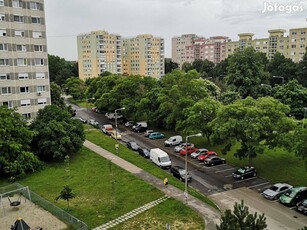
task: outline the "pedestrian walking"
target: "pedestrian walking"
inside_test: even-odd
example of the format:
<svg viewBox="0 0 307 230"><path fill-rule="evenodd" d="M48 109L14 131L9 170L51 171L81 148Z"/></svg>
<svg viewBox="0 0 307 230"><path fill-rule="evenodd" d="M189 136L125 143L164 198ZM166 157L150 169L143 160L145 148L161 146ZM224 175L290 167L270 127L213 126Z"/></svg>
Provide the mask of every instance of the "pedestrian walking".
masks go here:
<svg viewBox="0 0 307 230"><path fill-rule="evenodd" d="M167 188L168 183L168 179L166 177L163 182L164 182L165 187Z"/></svg>

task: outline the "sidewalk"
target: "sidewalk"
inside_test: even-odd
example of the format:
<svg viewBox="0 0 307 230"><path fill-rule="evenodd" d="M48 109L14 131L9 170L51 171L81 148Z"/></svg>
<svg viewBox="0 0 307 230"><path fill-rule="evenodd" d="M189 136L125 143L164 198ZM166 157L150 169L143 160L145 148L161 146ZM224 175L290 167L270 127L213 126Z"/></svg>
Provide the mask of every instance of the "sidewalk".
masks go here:
<svg viewBox="0 0 307 230"><path fill-rule="evenodd" d="M163 192L167 195L176 199L184 203L185 201L183 191L171 185L170 184L166 189L162 180L152 175L132 164L98 146L93 143L86 140L83 145L101 156L112 161L113 163L134 174ZM206 225L206 230L213 230L217 228L214 226L220 222L220 214L218 211L194 197L189 194L188 202L188 206L193 209L197 211L201 214L205 221Z"/></svg>

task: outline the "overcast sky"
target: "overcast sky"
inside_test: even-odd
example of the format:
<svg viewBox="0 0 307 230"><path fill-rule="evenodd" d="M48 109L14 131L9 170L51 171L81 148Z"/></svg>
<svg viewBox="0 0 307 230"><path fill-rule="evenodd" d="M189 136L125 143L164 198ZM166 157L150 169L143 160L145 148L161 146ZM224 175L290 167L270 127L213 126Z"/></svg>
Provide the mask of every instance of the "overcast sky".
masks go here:
<svg viewBox="0 0 307 230"><path fill-rule="evenodd" d="M105 30L111 33L119 34L124 37L131 37L140 34L148 33L165 39L165 57L171 57L171 38L175 36L179 36L183 34L192 33L207 37L221 35L227 36L233 40L238 40L238 33L250 32L255 34L254 38L259 38L268 37L268 30L273 29L285 29L294 28L307 27L307 1L298 1L288 0L274 1L252 0L85 0L45 0L45 7L47 34L48 53L59 56L68 60L77 60L77 40L76 36L81 33L86 33L97 30Z"/></svg>

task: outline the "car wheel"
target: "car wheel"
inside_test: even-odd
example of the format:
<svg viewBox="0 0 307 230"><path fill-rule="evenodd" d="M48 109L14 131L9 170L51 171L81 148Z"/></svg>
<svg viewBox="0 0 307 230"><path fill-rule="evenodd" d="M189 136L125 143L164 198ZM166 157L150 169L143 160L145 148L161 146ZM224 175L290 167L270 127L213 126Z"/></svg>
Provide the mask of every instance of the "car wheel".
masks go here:
<svg viewBox="0 0 307 230"><path fill-rule="evenodd" d="M245 179L244 178L244 176L241 176L241 180Z"/></svg>
<svg viewBox="0 0 307 230"><path fill-rule="evenodd" d="M253 175L255 178L257 174L255 173Z"/></svg>
<svg viewBox="0 0 307 230"><path fill-rule="evenodd" d="M214 163L211 163L211 166L214 166Z"/></svg>
<svg viewBox="0 0 307 230"><path fill-rule="evenodd" d="M222 164L225 164L227 162L223 161L222 160Z"/></svg>

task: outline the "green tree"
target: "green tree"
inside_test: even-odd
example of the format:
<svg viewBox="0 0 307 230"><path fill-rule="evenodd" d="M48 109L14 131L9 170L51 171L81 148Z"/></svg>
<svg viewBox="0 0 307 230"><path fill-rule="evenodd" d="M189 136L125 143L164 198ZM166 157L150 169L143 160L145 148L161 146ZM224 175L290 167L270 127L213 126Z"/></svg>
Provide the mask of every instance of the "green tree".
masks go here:
<svg viewBox="0 0 307 230"><path fill-rule="evenodd" d="M287 83L282 85L275 86L272 90L272 96L280 101L285 104L290 106L291 112L290 110L291 116L295 116L297 118L302 119L304 116L304 107L306 107L307 103L307 88L301 85L296 81L298 80L292 80Z"/></svg>
<svg viewBox="0 0 307 230"><path fill-rule="evenodd" d="M28 172L33 172L39 170L43 166L37 157L30 150L30 144L35 133L28 128L27 122L20 114L13 110L6 107L0 107L0 169L0 173L8 175L14 177L14 178L25 175Z"/></svg>
<svg viewBox="0 0 307 230"><path fill-rule="evenodd" d="M221 107L217 115L217 118L213 120L211 124L214 131L213 135L215 142L224 142L226 145L222 152L225 154L230 150L232 146L239 142L241 146L235 151L235 156L241 159L248 157L249 159L249 165L252 165L252 159L256 157L258 154L262 154L266 148L285 147L289 147L288 133L294 129L294 125L292 120L287 115L290 111L289 107L283 104L277 100L270 97L255 99L249 98L238 100L232 104Z"/></svg>
<svg viewBox="0 0 307 230"><path fill-rule="evenodd" d="M73 193L71 188L70 187L66 185L67 186L64 186L62 191L60 193L55 199L57 202L60 199L67 201L67 204L69 208L69 201L74 198L75 198L75 194Z"/></svg>
<svg viewBox="0 0 307 230"><path fill-rule="evenodd" d="M64 98L62 96L62 92L61 87L54 82L52 82L50 83L51 99L51 103L56 105L62 108L65 108L66 106L64 100Z"/></svg>
<svg viewBox="0 0 307 230"><path fill-rule="evenodd" d="M181 67L182 71L187 72L193 69L192 64L188 62L184 62Z"/></svg>
<svg viewBox="0 0 307 230"><path fill-rule="evenodd" d="M179 65L171 60L170 58L165 58L165 74L172 72L174 70L179 68Z"/></svg>
<svg viewBox="0 0 307 230"><path fill-rule="evenodd" d="M307 46L305 49L305 53L302 59L299 63L298 66L298 70L296 74L296 77L299 83L305 87L307 87Z"/></svg>
<svg viewBox="0 0 307 230"><path fill-rule="evenodd" d="M266 229L267 225L266 222L266 218L264 214L260 215L256 214L258 213L250 214L247 206L245 206L243 201L241 201L241 204L235 203L233 213L232 211L228 209L224 211L223 215L221 217L221 221L220 225L216 225L217 229L218 230L261 230Z"/></svg>
<svg viewBox="0 0 307 230"><path fill-rule="evenodd" d="M227 75L228 59L228 58L225 59L215 65L212 72L213 72L213 77L214 79L218 79L223 81L225 76Z"/></svg>
<svg viewBox="0 0 307 230"><path fill-rule="evenodd" d="M82 146L85 139L84 133L83 126L80 122L74 119L71 119L71 116L69 112L55 105L49 105L40 110L39 111L36 118L30 126L32 130L36 132L35 136L32 143L33 148L37 153L41 159L47 160L54 159L63 159L67 155L73 154L79 151Z"/></svg>
<svg viewBox="0 0 307 230"><path fill-rule="evenodd" d="M63 58L61 58L57 56L52 55L48 55L48 61L49 69L50 81L53 82L62 87L65 83L67 79L73 76L74 76L73 70L74 68L70 62L68 62Z"/></svg>
<svg viewBox="0 0 307 230"><path fill-rule="evenodd" d="M199 73L200 73L203 78L207 78L207 77L211 78L213 77L214 63L206 59L204 60L195 60L192 64L192 69L194 69Z"/></svg>
<svg viewBox="0 0 307 230"><path fill-rule="evenodd" d="M219 99L219 101L225 105L227 105L233 103L237 100L241 99L240 94L238 92L227 90L229 91L222 92L218 99Z"/></svg>
<svg viewBox="0 0 307 230"><path fill-rule="evenodd" d="M307 168L307 129L307 125L306 123L303 129L301 125L300 125L296 128L295 132L291 133L293 134L292 137L291 141L292 145L292 150L295 152L296 156L301 157L305 162L305 167L307 171Z"/></svg>
<svg viewBox="0 0 307 230"><path fill-rule="evenodd" d="M66 93L70 95L76 100L81 100L85 98L85 91L86 89L84 81L78 78L73 77L66 79L66 83L65 85Z"/></svg>
<svg viewBox="0 0 307 230"><path fill-rule="evenodd" d="M267 71L270 72L271 77L270 82L273 85L278 84L282 84L288 81L289 80L294 79L297 71L298 65L291 60L293 59L287 58L282 54L278 52L276 52L272 60L268 63L267 67ZM275 78L272 76L278 76L281 78Z"/></svg>
<svg viewBox="0 0 307 230"><path fill-rule="evenodd" d="M227 75L225 78L227 85L229 85L231 90L239 92L242 98L245 98L249 96L256 98L258 97L258 93L261 89L261 84L265 84L268 83L269 77L269 73L265 71L265 65L263 61L262 55L258 52L257 52L252 48L247 48L242 51L237 51L232 55L228 59Z"/></svg>

